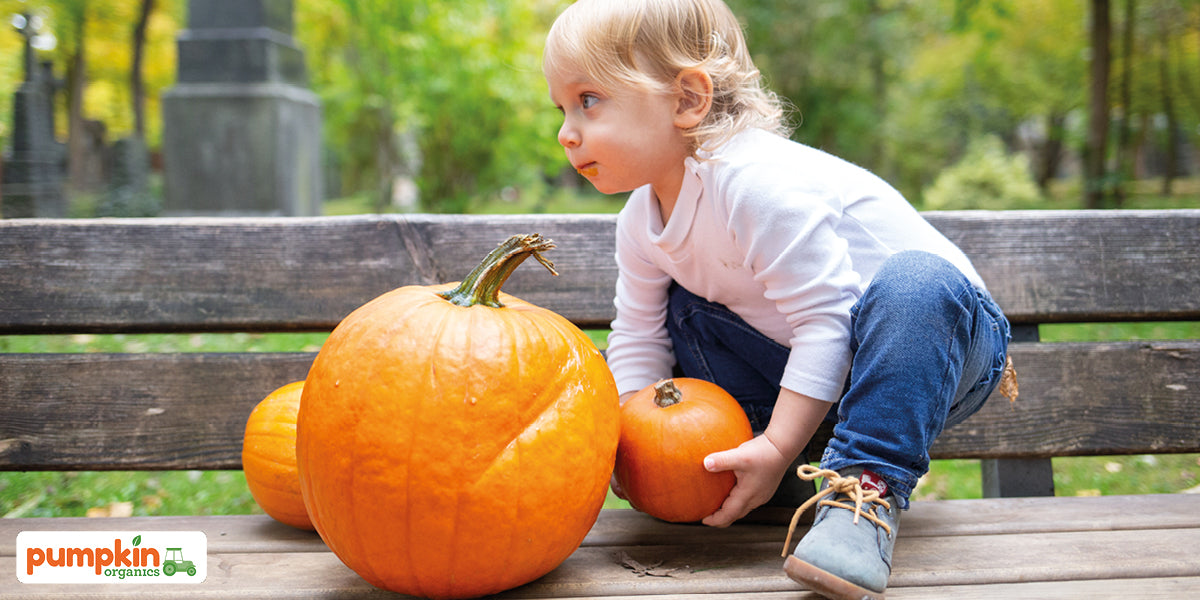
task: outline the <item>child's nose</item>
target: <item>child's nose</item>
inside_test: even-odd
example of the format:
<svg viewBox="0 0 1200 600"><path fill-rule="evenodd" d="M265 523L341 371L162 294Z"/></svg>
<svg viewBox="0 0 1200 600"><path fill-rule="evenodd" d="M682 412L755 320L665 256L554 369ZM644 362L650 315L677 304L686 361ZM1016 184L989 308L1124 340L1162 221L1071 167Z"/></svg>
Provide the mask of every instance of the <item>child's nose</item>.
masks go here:
<svg viewBox="0 0 1200 600"><path fill-rule="evenodd" d="M558 133L558 142L565 148L572 148L580 145L580 136L578 130L565 120Z"/></svg>

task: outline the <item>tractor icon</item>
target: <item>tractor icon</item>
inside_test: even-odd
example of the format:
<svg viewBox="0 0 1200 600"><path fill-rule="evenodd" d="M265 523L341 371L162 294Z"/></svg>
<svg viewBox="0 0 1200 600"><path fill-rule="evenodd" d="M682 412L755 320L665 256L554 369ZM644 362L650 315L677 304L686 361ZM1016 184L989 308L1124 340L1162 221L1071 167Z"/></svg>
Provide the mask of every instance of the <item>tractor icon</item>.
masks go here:
<svg viewBox="0 0 1200 600"><path fill-rule="evenodd" d="M197 571L195 566L192 561L184 560L182 553L181 548L166 548L167 552L166 556L163 562L163 575L172 576L179 571L185 571L190 576L194 576Z"/></svg>

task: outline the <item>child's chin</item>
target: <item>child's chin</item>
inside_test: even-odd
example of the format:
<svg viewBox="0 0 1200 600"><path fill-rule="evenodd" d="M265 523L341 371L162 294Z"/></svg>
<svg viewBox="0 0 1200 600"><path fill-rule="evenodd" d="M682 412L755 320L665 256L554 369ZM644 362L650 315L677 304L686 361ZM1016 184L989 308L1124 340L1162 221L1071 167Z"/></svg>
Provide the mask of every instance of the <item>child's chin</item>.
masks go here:
<svg viewBox="0 0 1200 600"><path fill-rule="evenodd" d="M599 181L589 180L597 191L603 194L608 195L631 192L633 190L625 186L619 186L604 182L605 181Z"/></svg>

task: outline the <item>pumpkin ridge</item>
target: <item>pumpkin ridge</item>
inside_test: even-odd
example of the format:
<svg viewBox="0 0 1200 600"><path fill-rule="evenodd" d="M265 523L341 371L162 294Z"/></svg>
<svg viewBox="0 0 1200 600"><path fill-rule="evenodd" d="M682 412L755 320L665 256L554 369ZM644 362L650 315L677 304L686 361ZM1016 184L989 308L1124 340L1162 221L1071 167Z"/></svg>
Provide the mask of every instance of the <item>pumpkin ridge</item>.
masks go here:
<svg viewBox="0 0 1200 600"><path fill-rule="evenodd" d="M497 463L515 446L519 449L521 439L534 427L543 421L543 417L552 409L557 408L557 402L550 401L545 403L539 410L532 414L532 418L526 421L522 420L520 427L516 430L512 440L492 456L487 462L487 466L479 470L476 476L471 479L471 485L475 485L488 474ZM534 400L549 397L557 397L546 392L561 389L563 381L571 375L564 370L558 373L555 379L546 385L533 396Z"/></svg>
<svg viewBox="0 0 1200 600"><path fill-rule="evenodd" d="M440 394L444 386L439 383L438 354L436 349L443 346L442 339L446 333L448 326L454 319L455 307L451 306L441 311L429 346L433 351L423 353L428 364L429 381L433 382L430 389ZM413 502L413 474L410 469L405 478L405 499L406 505L405 534L404 539L409 540L404 555L409 565L419 564L418 560L413 554L418 548L418 544L413 543L414 537L412 525L416 520L411 517L414 513ZM411 573L410 579L415 589L415 596L428 596L427 588L418 569L409 568L403 571ZM413 456L417 450L416 432L409 432L412 439L408 446L408 454L405 458L405 464L414 464ZM413 411L412 420L418 423L421 411ZM418 409L423 409L427 406L426 402L417 402ZM460 499L455 497L456 511ZM439 300L446 300L438 296Z"/></svg>
<svg viewBox="0 0 1200 600"><path fill-rule="evenodd" d="M542 405L522 420L520 428L514 432L512 440L495 454L488 463L471 482L471 486L477 485L492 472L494 464L505 463L510 456L517 465L516 472L520 473L520 459L526 453L525 440L536 437L537 427L543 423L553 423L552 413L561 412L566 389L578 375L577 368L556 369L554 378L546 381L529 401L528 405ZM560 349L551 360L559 364L582 365L586 359L581 351L570 344L569 339L576 334L560 326L556 320L556 326L552 329L557 335L553 340L545 329L533 328L539 338L527 337L527 349L512 353L517 360L531 351L545 353L551 349ZM509 529L509 545L513 548L524 531L521 524L526 522L522 515L523 502L518 500L514 502L514 526ZM559 563L564 557L554 555L553 548L543 548L543 552L534 558L530 556L528 561L543 566L539 570L546 571ZM508 572L510 568L501 568L501 563L491 565L491 570L500 573ZM535 310L525 313L522 317L540 317ZM519 499L525 497L525 493L518 491L513 497ZM509 559L515 554L509 551L504 558ZM517 477L518 483L524 482L523 478ZM505 566L512 561L505 560ZM604 487L609 483L605 479Z"/></svg>
<svg viewBox="0 0 1200 600"><path fill-rule="evenodd" d="M466 481L473 487L490 472L495 464L504 458L514 442L518 441L533 427L542 420L547 411L556 406L555 400L558 396L550 392L563 388L563 381L571 377L570 369L558 369L553 379L540 381L518 375L523 384L539 383L538 389L518 406L514 416L515 425L512 429L511 437L506 444L497 447L489 457L481 457L476 463L481 466L472 469ZM551 348L551 344L540 331L535 328L523 329L507 322L506 327L511 330L521 330L528 339L528 331L535 331L541 338L540 342L525 343L507 353L510 363L516 363L516 373L522 373L522 356L538 354L543 354ZM511 306L500 310L510 311ZM470 308L474 313L477 308Z"/></svg>

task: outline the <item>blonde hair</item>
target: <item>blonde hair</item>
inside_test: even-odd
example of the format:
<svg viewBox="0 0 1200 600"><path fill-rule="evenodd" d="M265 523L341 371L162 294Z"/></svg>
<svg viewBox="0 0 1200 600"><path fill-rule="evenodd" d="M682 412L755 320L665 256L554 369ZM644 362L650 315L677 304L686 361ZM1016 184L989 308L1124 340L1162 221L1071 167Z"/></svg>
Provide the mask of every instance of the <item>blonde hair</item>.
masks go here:
<svg viewBox="0 0 1200 600"><path fill-rule="evenodd" d="M785 120L783 104L777 96L764 87L761 74L752 62L739 21L721 0L580 0L565 10L550 29L544 52L543 67L546 72L565 66L579 69L605 89L632 87L652 92L667 93L674 91L677 77L684 69L700 69L707 73L713 82L712 108L702 122L685 132L693 141L693 149L713 150L743 129L761 128L787 137L790 132Z"/></svg>

